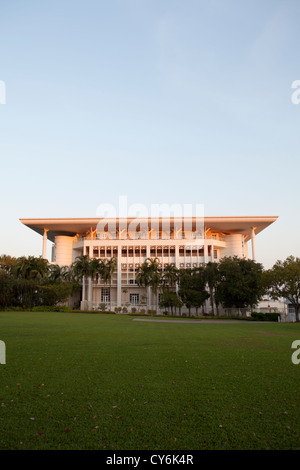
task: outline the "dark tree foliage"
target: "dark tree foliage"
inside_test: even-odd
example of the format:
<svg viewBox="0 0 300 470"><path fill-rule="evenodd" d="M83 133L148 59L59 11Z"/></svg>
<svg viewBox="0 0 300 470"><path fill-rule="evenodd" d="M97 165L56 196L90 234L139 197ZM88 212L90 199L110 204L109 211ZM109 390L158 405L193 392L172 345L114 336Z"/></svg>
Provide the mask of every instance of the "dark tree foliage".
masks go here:
<svg viewBox="0 0 300 470"><path fill-rule="evenodd" d="M225 257L219 262L218 267L219 277L217 283L215 297L217 302L222 304L224 308L242 308L256 305L264 293L264 288L262 278L263 269L262 265L252 260L247 260L243 258L233 257Z"/></svg>
<svg viewBox="0 0 300 470"><path fill-rule="evenodd" d="M294 306L296 317L296 321L299 322L300 320L299 316L300 308L300 258L289 256L285 261L277 261L271 269L264 272L263 278L265 287L270 297L276 300L281 298L285 299Z"/></svg>

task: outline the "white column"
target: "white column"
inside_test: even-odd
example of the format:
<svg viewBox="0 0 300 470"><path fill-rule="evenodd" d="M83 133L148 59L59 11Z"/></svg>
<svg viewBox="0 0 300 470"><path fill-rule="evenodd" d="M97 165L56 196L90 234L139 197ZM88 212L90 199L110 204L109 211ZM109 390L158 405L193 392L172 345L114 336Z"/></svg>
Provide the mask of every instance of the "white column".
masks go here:
<svg viewBox="0 0 300 470"><path fill-rule="evenodd" d="M93 299L93 288L92 281L93 283L92 277L89 277L88 280L88 293L89 309L92 309ZM92 260L93 256L93 247L92 243L89 247L89 256Z"/></svg>
<svg viewBox="0 0 300 470"><path fill-rule="evenodd" d="M151 304L150 300L151 294L151 289L149 285L146 289L147 295L147 310L151 308ZM148 244L152 242L148 242L146 246L146 259L150 258L150 244Z"/></svg>
<svg viewBox="0 0 300 470"><path fill-rule="evenodd" d="M206 265L208 261L208 250L207 239L204 239L204 264Z"/></svg>
<svg viewBox="0 0 300 470"><path fill-rule="evenodd" d="M42 258L45 259L47 258L47 233L49 229L44 228L43 241L43 247Z"/></svg>
<svg viewBox="0 0 300 470"><path fill-rule="evenodd" d="M175 265L178 270L180 268L179 251L179 246L176 242L175 247ZM178 295L179 287L179 286L177 282L175 288L176 288L176 292Z"/></svg>
<svg viewBox="0 0 300 470"><path fill-rule="evenodd" d="M119 243L118 247L118 251L117 268L117 306L120 307L122 302L121 301L122 290L121 287L122 276L121 265L121 257L122 255L121 250L121 246Z"/></svg>
<svg viewBox="0 0 300 470"><path fill-rule="evenodd" d="M82 301L85 301L86 299L86 278L84 275L82 278ZM83 255L86 255L86 248L84 245L83 250Z"/></svg>
<svg viewBox="0 0 300 470"><path fill-rule="evenodd" d="M92 279L90 276L88 279L88 297L89 305L89 309L92 309L93 297L93 290Z"/></svg>
<svg viewBox="0 0 300 470"><path fill-rule="evenodd" d="M251 227L251 237L252 253L252 258L255 262L256 260L256 253L255 236L255 228L257 227Z"/></svg>

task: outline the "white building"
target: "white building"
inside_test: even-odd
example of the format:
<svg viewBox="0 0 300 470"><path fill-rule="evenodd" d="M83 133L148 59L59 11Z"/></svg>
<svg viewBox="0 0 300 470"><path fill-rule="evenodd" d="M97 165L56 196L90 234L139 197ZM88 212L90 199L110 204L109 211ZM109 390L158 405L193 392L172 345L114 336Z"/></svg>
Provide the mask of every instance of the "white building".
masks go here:
<svg viewBox="0 0 300 470"><path fill-rule="evenodd" d="M61 266L70 265L79 255L86 254L91 258L109 259L113 257L117 258L117 268L109 285L100 280L89 285L87 279L84 283L81 304L84 309L98 308L99 303L108 303L111 309L117 306L142 305L147 295L146 289L137 286L135 276L137 268L148 258L158 258L162 271L166 264L174 263L178 268L190 268L205 265L208 261L216 262L225 256L235 256L256 259L255 237L276 220L277 216L257 217L205 217L201 222L193 217L174 218L104 219L93 218L41 219L20 219L22 223L43 236L43 257L46 258L47 240L53 243L53 251L52 262Z"/></svg>

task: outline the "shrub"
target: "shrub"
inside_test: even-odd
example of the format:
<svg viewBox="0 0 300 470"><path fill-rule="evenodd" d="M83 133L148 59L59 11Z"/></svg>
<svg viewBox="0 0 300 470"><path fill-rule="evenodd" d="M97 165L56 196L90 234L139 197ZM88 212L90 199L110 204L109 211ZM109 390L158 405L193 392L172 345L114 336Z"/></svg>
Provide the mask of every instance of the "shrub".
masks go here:
<svg viewBox="0 0 300 470"><path fill-rule="evenodd" d="M100 303L98 307L101 311L105 311L107 307L106 303Z"/></svg>
<svg viewBox="0 0 300 470"><path fill-rule="evenodd" d="M31 311L50 312L72 312L72 308L67 306L59 306L55 305L53 306L37 306L32 308Z"/></svg>
<svg viewBox="0 0 300 470"><path fill-rule="evenodd" d="M279 313L273 313L252 312L251 314L251 318L255 321L269 321L278 322L278 319L280 315Z"/></svg>
<svg viewBox="0 0 300 470"><path fill-rule="evenodd" d="M134 307L131 308L131 313L136 313L137 309Z"/></svg>
<svg viewBox="0 0 300 470"><path fill-rule="evenodd" d="M25 311L25 309L24 309L20 306L9 306L11 307L7 307L1 308L1 310L8 311Z"/></svg>

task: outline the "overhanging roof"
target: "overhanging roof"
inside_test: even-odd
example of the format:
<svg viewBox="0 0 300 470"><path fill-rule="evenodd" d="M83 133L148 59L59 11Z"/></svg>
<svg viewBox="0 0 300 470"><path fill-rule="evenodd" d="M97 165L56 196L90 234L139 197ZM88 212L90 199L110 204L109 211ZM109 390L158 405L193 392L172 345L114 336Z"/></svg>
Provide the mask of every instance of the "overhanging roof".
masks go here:
<svg viewBox="0 0 300 470"><path fill-rule="evenodd" d="M44 233L44 229L48 229L47 235L48 239L54 242L55 236L61 235L70 236L74 236L77 234L84 234L93 228L95 230L99 222L104 220L101 218L52 218L40 219L34 218L32 219L19 219L22 223L41 235ZM250 238L252 227L255 227L255 234L259 233L271 224L277 220L278 216L244 216L228 217L204 217L204 227L214 231L229 234L240 233ZM161 219L150 218L140 218L116 219L116 228L120 224L124 227L125 224L136 220L141 223L146 221L151 227L151 221L161 221ZM170 225L176 226L176 222L184 225L184 221L191 221L196 224L196 217L174 218L170 217ZM105 219L106 224L114 221L114 219Z"/></svg>

